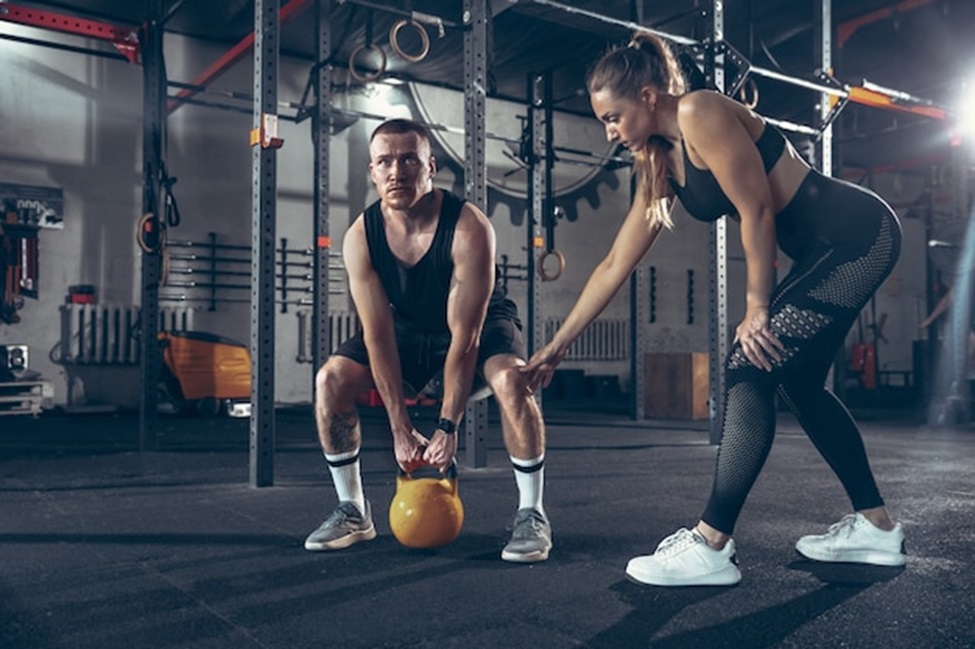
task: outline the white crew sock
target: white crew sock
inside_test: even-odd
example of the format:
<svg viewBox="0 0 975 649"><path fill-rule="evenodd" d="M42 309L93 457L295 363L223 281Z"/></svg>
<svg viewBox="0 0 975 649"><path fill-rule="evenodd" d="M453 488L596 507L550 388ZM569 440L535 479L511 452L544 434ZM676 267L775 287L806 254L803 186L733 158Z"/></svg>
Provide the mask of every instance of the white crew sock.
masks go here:
<svg viewBox="0 0 975 649"><path fill-rule="evenodd" d="M509 456L514 468L515 479L519 494L519 509L532 508L545 515L543 504L544 472L544 453L538 457L526 460L519 459Z"/></svg>
<svg viewBox="0 0 975 649"><path fill-rule="evenodd" d="M360 471L359 449L345 453L335 454L324 453L327 462L339 501L350 501L356 504L360 511L365 514L365 500Z"/></svg>

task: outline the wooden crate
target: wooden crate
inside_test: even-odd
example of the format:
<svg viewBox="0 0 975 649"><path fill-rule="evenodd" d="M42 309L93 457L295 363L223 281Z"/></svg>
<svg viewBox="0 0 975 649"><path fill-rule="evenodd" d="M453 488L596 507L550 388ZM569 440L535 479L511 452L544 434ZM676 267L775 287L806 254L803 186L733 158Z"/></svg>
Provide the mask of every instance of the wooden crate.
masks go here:
<svg viewBox="0 0 975 649"><path fill-rule="evenodd" d="M0 416L7 415L39 415L43 407L49 407L53 396L53 384L47 381L0 382Z"/></svg>
<svg viewBox="0 0 975 649"><path fill-rule="evenodd" d="M698 352L694 353L649 353L644 355L644 415L649 418L698 419L707 419L709 415L708 405L709 393L709 365L707 353Z"/></svg>

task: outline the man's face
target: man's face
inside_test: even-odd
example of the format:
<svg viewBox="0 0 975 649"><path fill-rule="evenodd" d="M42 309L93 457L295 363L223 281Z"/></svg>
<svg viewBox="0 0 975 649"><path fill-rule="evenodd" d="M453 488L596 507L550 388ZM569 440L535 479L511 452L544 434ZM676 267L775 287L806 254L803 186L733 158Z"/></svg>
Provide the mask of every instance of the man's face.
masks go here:
<svg viewBox="0 0 975 649"><path fill-rule="evenodd" d="M424 196L432 190L432 180L436 172L435 162L431 154L429 143L416 133L409 132L400 134L377 134L370 144L370 176L384 205L396 209L410 209Z"/></svg>

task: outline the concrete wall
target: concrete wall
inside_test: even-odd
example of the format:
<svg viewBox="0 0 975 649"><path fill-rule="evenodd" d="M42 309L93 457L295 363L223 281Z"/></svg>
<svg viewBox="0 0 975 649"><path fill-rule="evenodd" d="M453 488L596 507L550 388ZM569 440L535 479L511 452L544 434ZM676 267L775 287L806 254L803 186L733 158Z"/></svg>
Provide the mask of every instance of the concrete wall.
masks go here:
<svg viewBox="0 0 975 649"><path fill-rule="evenodd" d="M59 309L71 284L95 284L101 302L137 303L139 298L139 253L133 231L141 210L142 72L134 65L0 40L0 181L63 188L65 199L64 230L41 231L40 299L27 301L17 325L0 324L0 343L29 343L33 368L55 383L57 403L67 403L70 386L81 380L87 398L128 407L137 404L137 368L66 367L58 362ZM170 239L204 241L212 231L223 244L250 244L251 148L249 103L216 97L209 99L242 106L244 113L185 104L169 117L166 161L182 216L182 225L169 231ZM611 172L575 163L560 163L556 172L556 201L569 215L556 227L556 246L568 259L563 277L541 285L544 317L564 317L594 266L605 254L628 207L628 171ZM707 351L707 228L678 211L675 231L665 233L644 263L657 273L656 322L645 326L648 352ZM923 228L908 220L903 257L892 278L876 298L877 313L888 313L880 364L887 369L910 369L910 343L916 336L918 304L924 300ZM281 123L285 146L278 152L278 237L287 237L289 249L312 246L313 161L309 123ZM338 253L347 223L376 197L366 176L368 135L379 121L362 118L333 136L330 164L333 250ZM461 94L376 84L337 96L337 106L372 114L410 116L451 127L464 125ZM498 253L525 264L525 176L503 151L510 143L489 141L489 174L492 184L489 212L498 234ZM312 368L295 360L299 348L296 306L277 317L276 358L277 401L291 403L310 401ZM169 79L187 82L224 52L222 48L167 34L165 46ZM246 303L220 303L214 311L196 302L195 328L248 342L249 308ZM600 126L594 119L561 115L557 119L556 144L605 154L609 151ZM462 136L438 132L437 152L441 169L437 185L460 192ZM733 329L743 310L744 265L735 224L730 225L730 324ZM487 131L504 138L518 138L523 105L490 102ZM280 100L298 101L307 80L309 63L282 58ZM248 57L213 84L216 89L252 93L251 61ZM615 374L628 386L628 362L566 364L596 374ZM629 319L629 288L625 287L603 315L607 318ZM904 203L921 189L880 181L876 188ZM54 41L58 35L5 25L5 30ZM688 269L694 271L693 324L688 325ZM525 312L525 282L512 281L511 294ZM332 295L333 311L350 309L346 295ZM231 295L247 299L246 290Z"/></svg>

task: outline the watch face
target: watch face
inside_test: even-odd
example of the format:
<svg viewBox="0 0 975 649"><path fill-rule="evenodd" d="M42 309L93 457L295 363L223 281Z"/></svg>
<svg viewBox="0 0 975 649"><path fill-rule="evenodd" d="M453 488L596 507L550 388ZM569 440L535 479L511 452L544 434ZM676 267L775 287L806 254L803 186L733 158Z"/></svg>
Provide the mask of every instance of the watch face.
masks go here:
<svg viewBox="0 0 975 649"><path fill-rule="evenodd" d="M456 430L456 424L452 421L448 419L444 418L440 418L437 425L438 429L448 434L453 434Z"/></svg>

